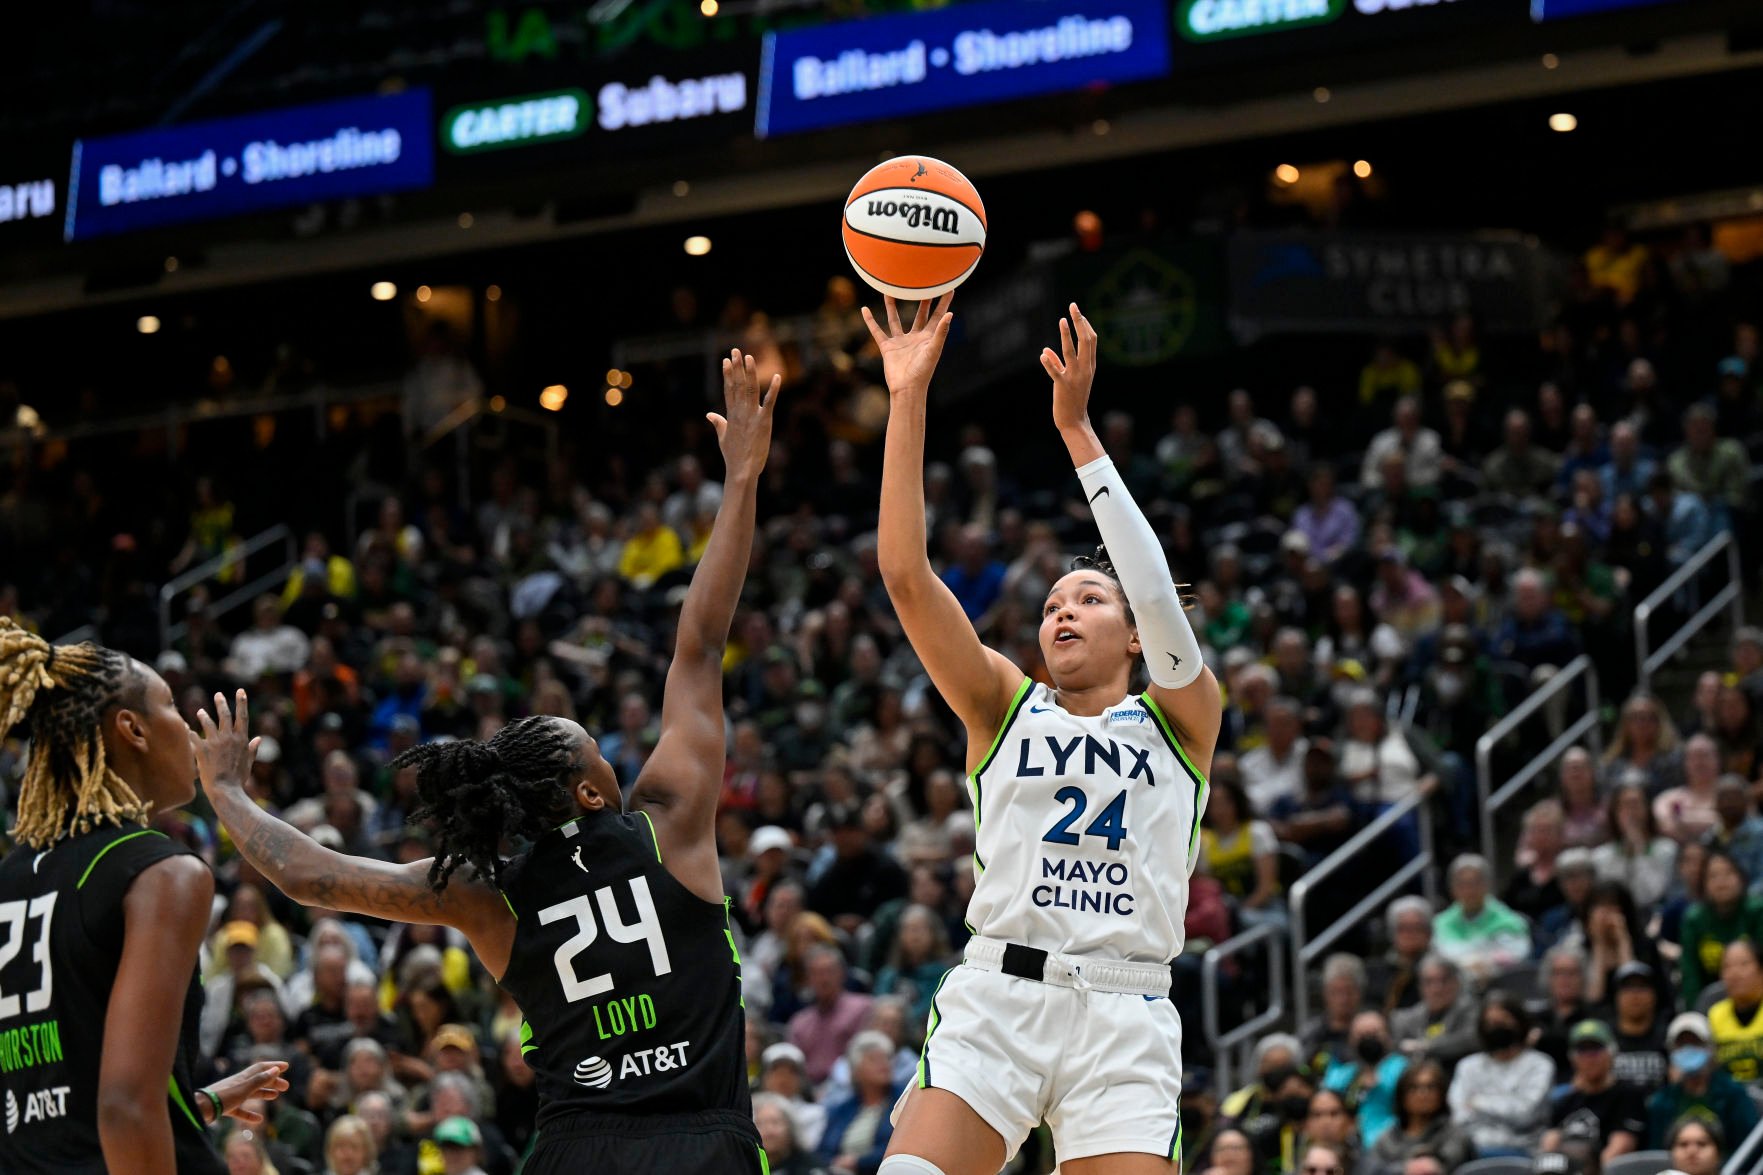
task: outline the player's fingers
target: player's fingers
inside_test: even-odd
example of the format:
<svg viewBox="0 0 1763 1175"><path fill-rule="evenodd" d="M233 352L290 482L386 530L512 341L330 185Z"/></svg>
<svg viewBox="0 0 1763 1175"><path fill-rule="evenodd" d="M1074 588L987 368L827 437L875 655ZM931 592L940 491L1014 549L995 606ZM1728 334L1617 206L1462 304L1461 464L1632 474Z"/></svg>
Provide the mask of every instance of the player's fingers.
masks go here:
<svg viewBox="0 0 1763 1175"><path fill-rule="evenodd" d="M206 710L199 710L197 714L197 721L202 733L204 740L215 733L215 724L213 719Z"/></svg>
<svg viewBox="0 0 1763 1175"><path fill-rule="evenodd" d="M917 304L912 327L914 332L922 330L928 321L930 302L926 299L921 299Z"/></svg>
<svg viewBox="0 0 1763 1175"><path fill-rule="evenodd" d="M235 730L242 734L249 730L249 722L248 695L242 687L236 693Z"/></svg>
<svg viewBox="0 0 1763 1175"><path fill-rule="evenodd" d="M773 375L768 391L762 402L763 411L769 412L774 409L781 389L781 373Z"/></svg>
<svg viewBox="0 0 1763 1175"><path fill-rule="evenodd" d="M223 693L217 692L214 696L214 716L217 727L224 727L229 723L231 715L229 706Z"/></svg>
<svg viewBox="0 0 1763 1175"><path fill-rule="evenodd" d="M935 313L940 317L949 313L954 295L954 290L950 290L939 299L935 308Z"/></svg>
<svg viewBox="0 0 1763 1175"><path fill-rule="evenodd" d="M946 340L953 322L953 314L945 312L938 318L934 333L939 352Z"/></svg>
<svg viewBox="0 0 1763 1175"><path fill-rule="evenodd" d="M886 337L882 332L869 308L865 305L861 310L861 315L873 339L879 348L886 341Z"/></svg>
<svg viewBox="0 0 1763 1175"><path fill-rule="evenodd" d="M1043 367L1055 380L1062 378L1066 371L1050 348L1044 348L1040 356L1040 360Z"/></svg>
<svg viewBox="0 0 1763 1175"><path fill-rule="evenodd" d="M1076 356L1070 321L1065 318L1061 318L1059 326L1061 339L1061 354L1064 365L1069 368L1075 360Z"/></svg>
<svg viewBox="0 0 1763 1175"><path fill-rule="evenodd" d="M254 1126L261 1125L264 1120L263 1116L240 1106L226 1115L247 1126Z"/></svg>
<svg viewBox="0 0 1763 1175"><path fill-rule="evenodd" d="M712 426L720 443L726 431L727 422L724 417L716 413L706 413L706 418Z"/></svg>
<svg viewBox="0 0 1763 1175"><path fill-rule="evenodd" d="M901 323L896 300L890 295L884 295L884 304L886 311L890 336L896 336L902 333Z"/></svg>
<svg viewBox="0 0 1763 1175"><path fill-rule="evenodd" d="M759 391L759 383L756 359L750 354L746 356L744 367L745 377L742 387L743 391L756 396Z"/></svg>

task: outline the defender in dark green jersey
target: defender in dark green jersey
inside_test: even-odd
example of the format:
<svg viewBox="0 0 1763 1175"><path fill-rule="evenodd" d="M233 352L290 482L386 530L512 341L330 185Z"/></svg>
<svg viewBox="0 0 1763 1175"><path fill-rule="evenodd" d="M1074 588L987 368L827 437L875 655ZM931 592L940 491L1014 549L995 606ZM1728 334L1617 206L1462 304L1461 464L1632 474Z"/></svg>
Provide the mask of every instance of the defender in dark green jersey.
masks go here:
<svg viewBox="0 0 1763 1175"><path fill-rule="evenodd" d="M449 925L461 930L525 1013L523 1048L540 1081L539 1140L524 1169L527 1175L604 1171L635 1175L738 1175L765 1170L746 1083L738 956L730 935L714 837L714 816L725 764L721 660L752 543L757 485L768 451L779 380L763 396L753 360L737 351L723 364L727 418L711 414L727 467L723 503L681 612L664 697L660 737L625 806L615 774L588 733L572 721L539 716L510 724L488 741L424 745L396 762L418 766L420 818L431 823L438 851L432 860L399 866L332 853L256 806L242 791L253 757L243 690L233 711L217 694L215 717L203 714L198 759L204 787L241 852L261 873L298 902L400 921ZM508 842L531 845L511 861L500 854Z"/></svg>
<svg viewBox="0 0 1763 1175"><path fill-rule="evenodd" d="M93 644L56 648L0 617L0 736L22 724L33 748L20 791L16 846L0 863L0 1168L11 1175L101 1175L105 1172L202 1175L224 1171L204 1129L220 1113L234 1112L250 1097L272 1098L287 1087L284 1063L260 1063L212 1087L197 1090L192 1079L203 994L196 961L209 916L214 880L202 860L144 824L154 812L179 808L195 795L189 732L166 684L150 667Z"/></svg>

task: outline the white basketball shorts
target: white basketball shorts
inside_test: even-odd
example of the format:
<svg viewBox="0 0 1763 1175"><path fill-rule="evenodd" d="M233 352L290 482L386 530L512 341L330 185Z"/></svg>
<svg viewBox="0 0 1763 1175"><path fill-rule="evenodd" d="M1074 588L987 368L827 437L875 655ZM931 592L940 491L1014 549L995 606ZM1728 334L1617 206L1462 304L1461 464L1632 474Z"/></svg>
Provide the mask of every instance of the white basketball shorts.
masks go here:
<svg viewBox="0 0 1763 1175"><path fill-rule="evenodd" d="M1002 1137L1011 1158L1042 1120L1051 1128L1056 1156L1062 1161L1118 1152L1147 1153L1176 1157L1180 1153L1181 1021L1170 998L1041 983L964 963L950 970L936 992L915 1086L941 1089L957 1095Z"/></svg>

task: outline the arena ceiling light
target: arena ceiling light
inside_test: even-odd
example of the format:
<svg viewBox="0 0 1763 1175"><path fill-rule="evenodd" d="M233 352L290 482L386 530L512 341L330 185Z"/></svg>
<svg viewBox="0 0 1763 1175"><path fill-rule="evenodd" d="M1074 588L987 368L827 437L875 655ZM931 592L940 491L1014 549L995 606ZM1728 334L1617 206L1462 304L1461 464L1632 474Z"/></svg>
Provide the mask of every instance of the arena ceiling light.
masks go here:
<svg viewBox="0 0 1763 1175"><path fill-rule="evenodd" d="M137 319L136 328L139 333L146 335L157 334L161 328L161 322L158 317L151 315L143 315Z"/></svg>
<svg viewBox="0 0 1763 1175"><path fill-rule="evenodd" d="M1373 170L1372 166L1368 160L1360 159L1353 164L1353 171L1354 175L1361 179L1369 178L1372 174Z"/></svg>
<svg viewBox="0 0 1763 1175"><path fill-rule="evenodd" d="M711 251L712 245L710 238L702 235L692 235L685 240L683 246L685 252L691 256L701 256L706 255Z"/></svg>
<svg viewBox="0 0 1763 1175"><path fill-rule="evenodd" d="M1289 185L1296 184L1302 175L1298 167L1287 163L1282 163L1275 168L1275 176L1281 183Z"/></svg>
<svg viewBox="0 0 1763 1175"><path fill-rule="evenodd" d="M540 395L540 403L543 408L552 412L560 411L566 403L569 394L567 387L561 384L553 384L544 388Z"/></svg>
<svg viewBox="0 0 1763 1175"><path fill-rule="evenodd" d="M383 302L392 300L397 294L397 287L392 281L377 281L370 287L370 295L374 300Z"/></svg>
<svg viewBox="0 0 1763 1175"><path fill-rule="evenodd" d="M1574 131L1578 125L1577 117L1571 113L1565 112L1559 112L1550 115L1548 121L1549 128L1558 133L1568 133Z"/></svg>

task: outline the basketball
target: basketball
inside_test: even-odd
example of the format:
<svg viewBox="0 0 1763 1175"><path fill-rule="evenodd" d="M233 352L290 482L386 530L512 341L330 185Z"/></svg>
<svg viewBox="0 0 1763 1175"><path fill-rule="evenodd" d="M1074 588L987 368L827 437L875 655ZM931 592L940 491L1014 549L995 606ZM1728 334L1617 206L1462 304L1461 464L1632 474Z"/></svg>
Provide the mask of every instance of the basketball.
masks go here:
<svg viewBox="0 0 1763 1175"><path fill-rule="evenodd" d="M961 285L973 272L985 248L987 225L983 203L971 182L950 164L924 156L904 156L881 163L865 174L852 189L845 206L842 232L846 252L857 274L874 289L900 299L917 301L936 297Z"/></svg>

